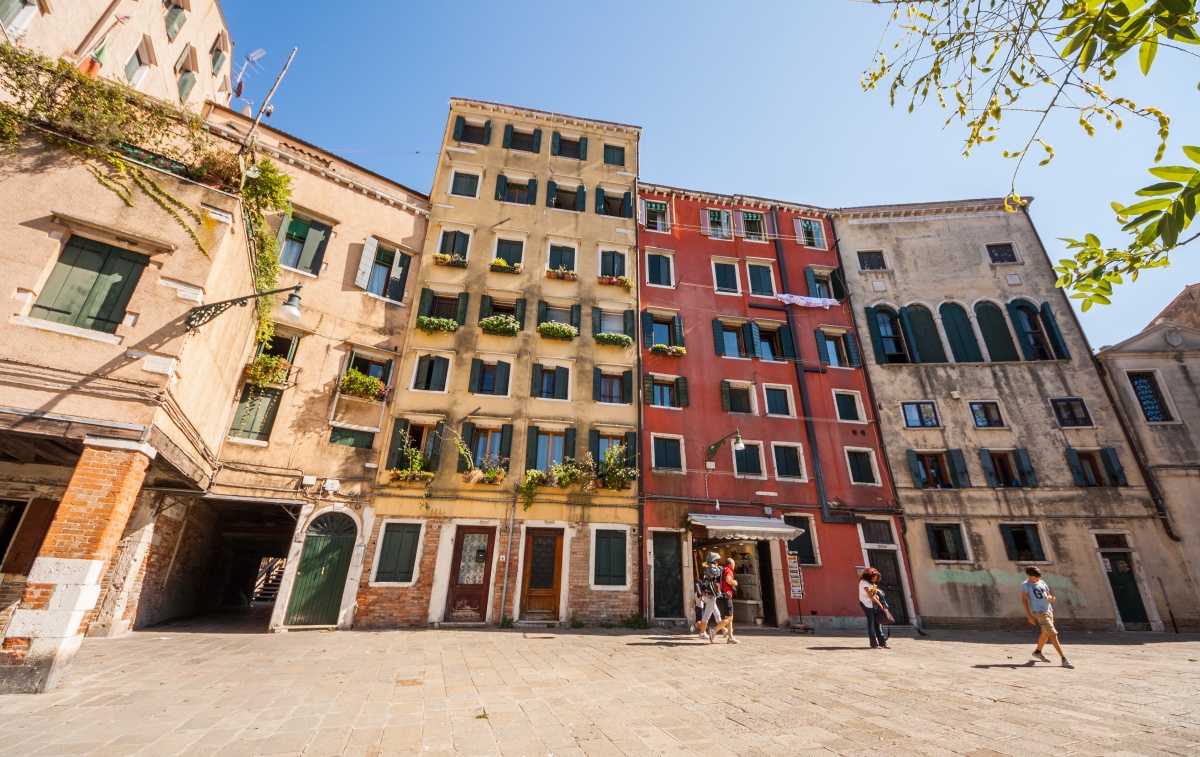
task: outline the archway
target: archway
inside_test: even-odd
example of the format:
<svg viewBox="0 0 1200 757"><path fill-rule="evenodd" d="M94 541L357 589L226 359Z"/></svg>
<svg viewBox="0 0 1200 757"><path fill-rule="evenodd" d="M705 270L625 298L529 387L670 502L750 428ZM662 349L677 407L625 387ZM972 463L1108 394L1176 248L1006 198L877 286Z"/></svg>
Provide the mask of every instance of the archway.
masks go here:
<svg viewBox="0 0 1200 757"><path fill-rule="evenodd" d="M312 521L306 531L306 536L285 620L285 625L337 625L348 572L357 534L357 528L352 518L344 514L334 512L320 515Z"/></svg>

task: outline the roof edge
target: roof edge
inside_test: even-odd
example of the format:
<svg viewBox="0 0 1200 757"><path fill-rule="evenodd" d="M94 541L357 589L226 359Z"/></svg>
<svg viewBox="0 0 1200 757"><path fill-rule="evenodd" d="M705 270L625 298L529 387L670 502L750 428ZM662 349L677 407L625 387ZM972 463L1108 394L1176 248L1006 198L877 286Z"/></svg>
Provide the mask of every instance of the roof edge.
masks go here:
<svg viewBox="0 0 1200 757"><path fill-rule="evenodd" d="M576 116L531 108L468 98L451 97L449 101L450 106L454 108L455 104L480 106L511 111L515 113L521 113L541 115L553 119L560 119L566 121L584 122L617 127L635 132L640 136L643 127L635 125L586 117Z"/></svg>

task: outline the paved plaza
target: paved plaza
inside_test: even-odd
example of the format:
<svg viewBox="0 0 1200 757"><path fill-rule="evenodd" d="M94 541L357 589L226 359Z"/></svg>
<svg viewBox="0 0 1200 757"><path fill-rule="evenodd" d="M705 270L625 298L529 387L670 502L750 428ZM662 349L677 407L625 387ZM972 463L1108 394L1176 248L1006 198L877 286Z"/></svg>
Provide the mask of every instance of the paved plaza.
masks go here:
<svg viewBox="0 0 1200 757"><path fill-rule="evenodd" d="M932 632L928 639L898 633L891 651L866 649L865 638L845 633L804 636L774 631L744 632L741 645L709 645L679 631L531 628L253 634L193 621L172 624L114 639L86 639L67 683L50 694L0 697L0 754L5 755L573 755L952 755L1200 755L1200 637L1169 634L1067 634L1065 640L1075 671L1030 661L1033 633Z"/></svg>

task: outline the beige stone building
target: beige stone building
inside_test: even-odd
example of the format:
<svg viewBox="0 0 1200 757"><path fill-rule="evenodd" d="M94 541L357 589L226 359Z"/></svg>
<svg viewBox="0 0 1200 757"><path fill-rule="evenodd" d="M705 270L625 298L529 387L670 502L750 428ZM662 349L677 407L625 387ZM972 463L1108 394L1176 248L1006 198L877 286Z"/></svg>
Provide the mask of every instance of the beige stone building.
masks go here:
<svg viewBox="0 0 1200 757"><path fill-rule="evenodd" d="M1055 612L1062 626L1163 630L1168 607L1178 617L1196 618L1197 598L1191 578L1182 570L1180 545L1172 539L1163 504L1149 487L1066 296L1054 287L1055 275L1027 212L1007 212L998 199L843 209L835 217L836 237L861 333L871 335L864 350L890 466L907 527L906 538L920 617L925 624L967 627L1025 626L1018 586L1028 565L1040 565L1058 599Z"/></svg>
<svg viewBox="0 0 1200 757"><path fill-rule="evenodd" d="M612 622L638 612L638 512L636 485L581 494L579 487L529 486L530 499L517 491L532 470L545 472L569 459L602 459L609 446L636 449L637 410L636 287L627 292L617 277L636 281L634 198L640 129L630 126L470 100L453 99L431 196L430 218L411 316L409 348L397 363L397 399L375 505L375 528L359 591L358 628L450 622Z"/></svg>
<svg viewBox="0 0 1200 757"><path fill-rule="evenodd" d="M1200 393L1195 377L1200 374L1200 284L1187 286L1145 329L1118 344L1101 348L1097 355L1112 393L1118 400L1117 408L1133 432L1134 444L1145 463L1154 494L1163 500L1172 535L1178 538L1182 561L1179 572L1195 588L1200 587L1200 522L1195 505L1200 495ZM1200 627L1200 615L1177 607L1168 607L1166 621L1180 628Z"/></svg>
<svg viewBox="0 0 1200 757"><path fill-rule="evenodd" d="M0 0L0 41L7 40L68 61L78 68L132 87L138 91L197 111L206 100L228 105L231 95L232 40L218 0L69 0Z"/></svg>

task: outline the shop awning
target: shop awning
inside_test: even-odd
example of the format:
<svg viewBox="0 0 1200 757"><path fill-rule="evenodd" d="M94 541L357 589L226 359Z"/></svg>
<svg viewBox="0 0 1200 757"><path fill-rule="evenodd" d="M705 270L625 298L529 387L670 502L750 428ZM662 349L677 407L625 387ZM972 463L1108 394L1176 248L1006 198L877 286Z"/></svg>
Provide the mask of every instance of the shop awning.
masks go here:
<svg viewBox="0 0 1200 757"><path fill-rule="evenodd" d="M765 539L792 539L804 533L804 529L790 525L781 520L764 517L730 516L689 513L688 520L692 523L705 527L710 537L754 540Z"/></svg>

